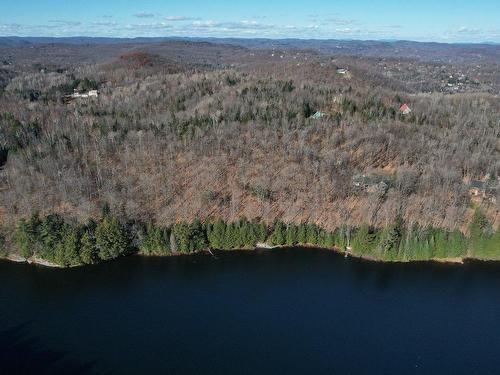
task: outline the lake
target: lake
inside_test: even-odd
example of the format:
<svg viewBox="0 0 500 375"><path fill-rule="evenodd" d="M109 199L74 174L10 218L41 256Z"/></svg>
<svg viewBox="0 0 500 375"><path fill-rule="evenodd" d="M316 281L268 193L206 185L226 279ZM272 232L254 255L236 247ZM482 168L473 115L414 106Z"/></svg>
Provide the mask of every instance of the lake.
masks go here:
<svg viewBox="0 0 500 375"><path fill-rule="evenodd" d="M500 264L475 262L462 265L433 264L429 263L393 264L373 263L344 257L327 251L307 249L282 249L261 251L217 252L217 260L208 254L180 257L160 258L130 257L90 267L60 270L0 261L0 373L75 374L335 374L498 374L500 369Z"/></svg>

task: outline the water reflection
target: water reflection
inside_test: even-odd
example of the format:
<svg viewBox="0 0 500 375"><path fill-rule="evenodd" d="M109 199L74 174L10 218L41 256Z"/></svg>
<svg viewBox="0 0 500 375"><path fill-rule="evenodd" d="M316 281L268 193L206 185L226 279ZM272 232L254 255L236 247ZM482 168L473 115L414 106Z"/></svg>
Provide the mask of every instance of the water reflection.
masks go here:
<svg viewBox="0 0 500 375"><path fill-rule="evenodd" d="M91 361L81 362L71 357L65 352L52 350L43 348L39 339L28 333L31 322L26 322L1 331L0 332L0 373L5 374L51 374L56 375L61 374L88 375L106 374L100 372L95 372L96 361Z"/></svg>

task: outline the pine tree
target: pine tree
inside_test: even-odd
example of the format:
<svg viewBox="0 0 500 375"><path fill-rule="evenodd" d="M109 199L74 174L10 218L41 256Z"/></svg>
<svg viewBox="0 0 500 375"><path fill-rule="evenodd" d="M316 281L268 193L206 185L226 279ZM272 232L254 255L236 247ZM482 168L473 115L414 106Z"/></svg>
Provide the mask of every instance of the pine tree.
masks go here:
<svg viewBox="0 0 500 375"><path fill-rule="evenodd" d="M285 231L285 226L282 221L277 221L274 226L273 232L272 233L269 239L271 244L274 245L284 245L285 243L286 238Z"/></svg>
<svg viewBox="0 0 500 375"><path fill-rule="evenodd" d="M256 245L257 239L257 227L251 222L243 218L240 230L242 242L245 247L253 247Z"/></svg>
<svg viewBox="0 0 500 375"><path fill-rule="evenodd" d="M211 248L216 249L224 249L224 241L225 237L226 225L223 221L219 219L209 226L210 229L207 234L208 240Z"/></svg>
<svg viewBox="0 0 500 375"><path fill-rule="evenodd" d="M231 223L226 226L226 228L224 242L224 244L223 248L227 250L236 249L241 247L240 235L239 230L237 223Z"/></svg>
<svg viewBox="0 0 500 375"><path fill-rule="evenodd" d="M204 228L199 219L195 219L193 223L190 226L190 245L191 251L197 251L206 249L208 246L208 242L206 237L206 233Z"/></svg>
<svg viewBox="0 0 500 375"><path fill-rule="evenodd" d="M297 226L292 223L293 224L289 224L286 229L286 245L291 246L295 245L297 242L297 233L298 231Z"/></svg>
<svg viewBox="0 0 500 375"><path fill-rule="evenodd" d="M374 237L370 230L369 226L365 223L358 229L354 235L352 243L352 247L354 252L360 254L366 254L370 253L373 247L373 241Z"/></svg>
<svg viewBox="0 0 500 375"><path fill-rule="evenodd" d="M335 237L334 233L330 232L329 231L326 235L324 245L327 248L333 248L335 245Z"/></svg>
<svg viewBox="0 0 500 375"><path fill-rule="evenodd" d="M312 224L308 224L306 228L306 243L312 245L317 245L318 243L318 231L316 225Z"/></svg>
<svg viewBox="0 0 500 375"><path fill-rule="evenodd" d="M379 235L380 239L379 243L378 248L379 253L384 257L390 259L396 259L402 235L402 225L400 220L397 220L396 224L384 229Z"/></svg>
<svg viewBox="0 0 500 375"><path fill-rule="evenodd" d="M307 234L306 225L303 223L301 223L298 228L297 233L297 242L300 244L306 244L307 242Z"/></svg>
<svg viewBox="0 0 500 375"><path fill-rule="evenodd" d="M143 236L141 241L139 245L139 251L144 254L164 255L169 252L169 248L164 231L160 227L155 227L152 223L147 226L146 232Z"/></svg>
<svg viewBox="0 0 500 375"><path fill-rule="evenodd" d="M41 247L39 241L39 228L41 223L39 218L38 213L34 213L29 220L21 219L18 224L15 231L14 236L15 242L21 254L24 258L28 258L37 253Z"/></svg>
<svg viewBox="0 0 500 375"><path fill-rule="evenodd" d="M115 217L105 216L97 226L95 234L96 244L99 250L99 255L100 259L105 260L113 259L125 254L128 248L128 239L125 230Z"/></svg>
<svg viewBox="0 0 500 375"><path fill-rule="evenodd" d="M7 255L7 251L5 241L5 236L2 234L0 234L0 257L3 257Z"/></svg>
<svg viewBox="0 0 500 375"><path fill-rule="evenodd" d="M41 221L40 228L40 236L42 243L42 247L40 252L40 256L44 259L51 261L53 261L55 256L55 249L58 242L62 239L64 224L64 220L60 216L56 214L51 214L53 215L48 215L45 219Z"/></svg>
<svg viewBox="0 0 500 375"><path fill-rule="evenodd" d="M486 238L491 229L490 224L483 212L477 207L469 228L470 232L470 247L474 254L480 257L484 257L486 254L486 247L487 243Z"/></svg>
<svg viewBox="0 0 500 375"><path fill-rule="evenodd" d="M184 223L179 223L174 225L173 230L174 236L178 251L182 253L188 253L191 251L190 242L190 228L188 224Z"/></svg>
<svg viewBox="0 0 500 375"><path fill-rule="evenodd" d="M268 234L268 230L266 224L263 222L262 222L258 224L257 231L257 241L261 243L264 243L267 239Z"/></svg>
<svg viewBox="0 0 500 375"><path fill-rule="evenodd" d="M83 234L80 239L80 257L83 264L93 264L97 263L99 258L98 249L97 249L94 236L91 231L87 230Z"/></svg>
<svg viewBox="0 0 500 375"><path fill-rule="evenodd" d="M82 264L79 255L79 240L78 235L76 230L68 225L65 225L62 236L61 241L57 243L55 253L54 259L57 264L64 266L68 266Z"/></svg>
<svg viewBox="0 0 500 375"><path fill-rule="evenodd" d="M448 242L449 256L455 257L457 256L461 256L465 255L466 245L464 236L461 232L460 230L456 229L450 233L448 238Z"/></svg>

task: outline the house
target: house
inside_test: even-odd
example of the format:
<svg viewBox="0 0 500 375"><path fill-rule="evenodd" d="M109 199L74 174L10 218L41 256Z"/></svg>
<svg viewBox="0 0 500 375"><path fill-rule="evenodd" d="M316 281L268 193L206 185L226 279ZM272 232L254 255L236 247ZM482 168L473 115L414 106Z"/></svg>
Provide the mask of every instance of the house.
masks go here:
<svg viewBox="0 0 500 375"><path fill-rule="evenodd" d="M381 175L369 174L371 175L363 174L358 174L353 176L352 181L353 179L353 186L359 190L363 190L370 194L376 194L384 195L388 191L389 187L389 182L387 178Z"/></svg>
<svg viewBox="0 0 500 375"><path fill-rule="evenodd" d="M486 183L482 181L476 180L472 180L469 185L469 194L473 197L477 197L484 198L486 194Z"/></svg>
<svg viewBox="0 0 500 375"><path fill-rule="evenodd" d="M472 180L469 185L468 190L469 195L470 195L472 200L477 201L481 201L486 200L496 204L498 193L498 186L497 181L491 181L487 182L478 180Z"/></svg>
<svg viewBox="0 0 500 375"><path fill-rule="evenodd" d="M337 70L336 70L338 74L342 74L344 75L348 73L348 69L346 68L337 68Z"/></svg>
<svg viewBox="0 0 500 375"><path fill-rule="evenodd" d="M93 97L97 98L98 96L98 90L91 90L86 93L80 93L75 90L74 94L68 95L68 98L74 99L79 98L88 98Z"/></svg>
<svg viewBox="0 0 500 375"><path fill-rule="evenodd" d="M404 115L410 114L412 111L409 106L406 103L400 106L400 112Z"/></svg>
<svg viewBox="0 0 500 375"><path fill-rule="evenodd" d="M311 118L317 120L317 119L321 119L322 117L326 116L326 113L318 111L312 115Z"/></svg>
<svg viewBox="0 0 500 375"><path fill-rule="evenodd" d="M372 194L376 194L385 195L389 188L389 187L388 183L384 181L381 181L379 182L369 186L365 189L367 193Z"/></svg>

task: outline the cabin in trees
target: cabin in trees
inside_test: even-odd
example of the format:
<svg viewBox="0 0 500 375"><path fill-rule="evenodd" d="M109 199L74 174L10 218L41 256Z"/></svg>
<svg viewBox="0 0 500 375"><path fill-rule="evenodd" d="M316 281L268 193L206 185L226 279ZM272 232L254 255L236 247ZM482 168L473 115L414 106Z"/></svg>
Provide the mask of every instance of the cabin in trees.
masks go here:
<svg viewBox="0 0 500 375"><path fill-rule="evenodd" d="M400 106L400 111L403 115L407 115L411 113L412 111L409 106L405 103Z"/></svg>
<svg viewBox="0 0 500 375"><path fill-rule="evenodd" d="M98 90L90 90L87 92L80 93L76 89L73 94L67 95L63 97L63 101L65 102L69 102L75 99L88 98L97 98L99 94Z"/></svg>
<svg viewBox="0 0 500 375"><path fill-rule="evenodd" d="M348 69L346 68L337 68L336 70L338 74L340 74L344 75L348 73Z"/></svg>
<svg viewBox="0 0 500 375"><path fill-rule="evenodd" d="M478 201L487 200L494 203L496 202L496 189L493 183L489 183L484 181L476 180L472 180L469 185L468 192L472 199Z"/></svg>
<svg viewBox="0 0 500 375"><path fill-rule="evenodd" d="M317 120L322 118L327 115L326 114L326 113L319 111L315 112L311 117L313 119Z"/></svg>
<svg viewBox="0 0 500 375"><path fill-rule="evenodd" d="M73 98L85 98L94 97L98 97L98 90L91 90L86 93L80 93L75 91L71 96Z"/></svg>
<svg viewBox="0 0 500 375"><path fill-rule="evenodd" d="M474 197L484 197L486 193L486 186L485 182L477 180L472 180L469 186L469 194Z"/></svg>
<svg viewBox="0 0 500 375"><path fill-rule="evenodd" d="M382 195L386 193L389 187L389 181L384 178L384 176L378 175L357 174L353 176L353 186L358 189L365 191L370 194L378 193Z"/></svg>

